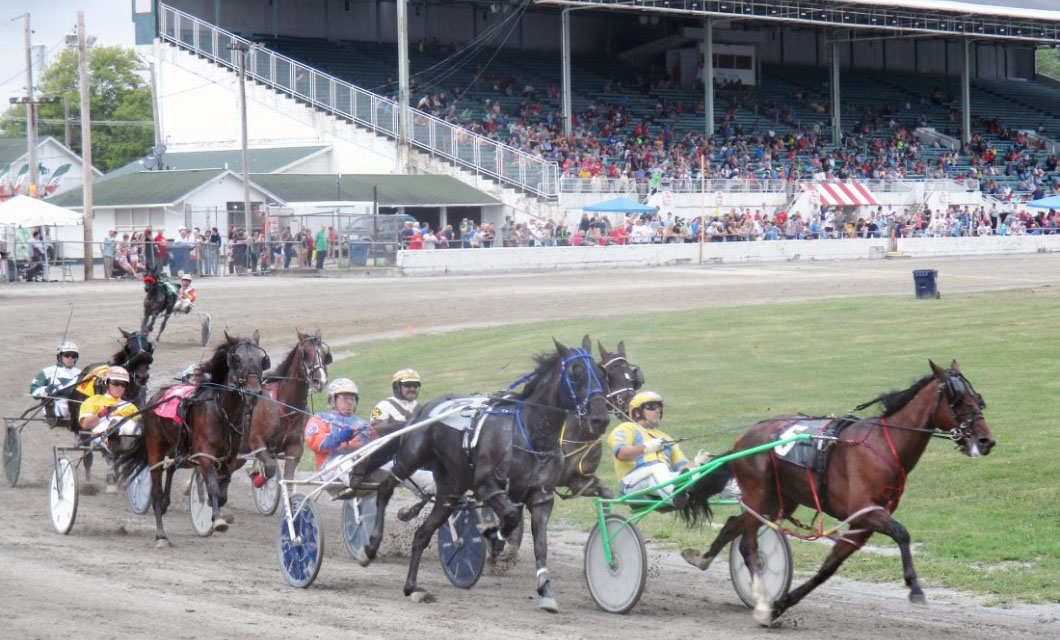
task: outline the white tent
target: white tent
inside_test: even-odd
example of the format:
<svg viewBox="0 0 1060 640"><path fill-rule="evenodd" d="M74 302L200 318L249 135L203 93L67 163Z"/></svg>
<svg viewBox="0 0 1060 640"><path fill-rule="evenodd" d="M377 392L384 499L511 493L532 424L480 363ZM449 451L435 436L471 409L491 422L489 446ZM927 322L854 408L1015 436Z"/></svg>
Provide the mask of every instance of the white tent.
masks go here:
<svg viewBox="0 0 1060 640"><path fill-rule="evenodd" d="M17 195L0 204L0 224L19 225L25 227L78 225L82 223L82 214L54 205L42 200L23 195Z"/></svg>

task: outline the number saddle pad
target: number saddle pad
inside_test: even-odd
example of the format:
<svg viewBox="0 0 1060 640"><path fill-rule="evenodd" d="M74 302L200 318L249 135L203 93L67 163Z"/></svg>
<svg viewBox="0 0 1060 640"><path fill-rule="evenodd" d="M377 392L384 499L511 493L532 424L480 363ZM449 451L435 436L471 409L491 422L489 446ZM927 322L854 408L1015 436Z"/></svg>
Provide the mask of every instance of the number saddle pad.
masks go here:
<svg viewBox="0 0 1060 640"><path fill-rule="evenodd" d="M788 463L807 469L813 473L817 491L823 509L828 511L827 486L827 473L830 455L840 431L856 421L854 417L834 418L816 418L807 416L799 418L777 429L770 439L774 442L800 434L810 434L822 437L810 440L801 440L776 447L772 450L774 457Z"/></svg>
<svg viewBox="0 0 1060 640"><path fill-rule="evenodd" d="M168 388L164 392L160 403L154 409L155 414L161 417L173 420L177 425L184 425L184 417L179 409L183 401L194 393L197 387L193 385L178 384Z"/></svg>
<svg viewBox="0 0 1060 640"><path fill-rule="evenodd" d="M441 402L428 413L424 418L432 418L457 409L464 409L458 413L454 413L440 420L441 423L449 427L463 432L463 445L465 449L473 449L476 445L481 428L487 414L481 411L481 407L485 405L492 399L488 396L468 396L466 397L454 397Z"/></svg>

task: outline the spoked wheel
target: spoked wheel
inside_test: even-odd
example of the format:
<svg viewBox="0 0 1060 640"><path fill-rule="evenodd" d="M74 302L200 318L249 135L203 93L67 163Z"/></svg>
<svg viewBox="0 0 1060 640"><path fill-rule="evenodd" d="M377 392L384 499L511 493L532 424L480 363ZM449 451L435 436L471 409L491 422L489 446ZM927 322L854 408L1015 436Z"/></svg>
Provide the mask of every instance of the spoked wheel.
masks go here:
<svg viewBox="0 0 1060 640"><path fill-rule="evenodd" d="M79 486L75 467L66 457L58 457L56 461L49 487L49 513L54 528L57 533L64 535L68 533L72 527L76 518Z"/></svg>
<svg viewBox="0 0 1060 640"><path fill-rule="evenodd" d="M354 498L344 501L342 511L342 528L343 538L347 549L351 555L356 558L359 550L366 546L376 522L377 511L375 497L370 498Z"/></svg>
<svg viewBox="0 0 1060 640"><path fill-rule="evenodd" d="M612 564L606 561L604 544L598 523L593 529L586 544L584 558L584 571L590 595L599 607L610 613L627 613L636 605L644 590L647 572L647 556L643 540L634 525L618 514L607 514L604 520L611 548Z"/></svg>
<svg viewBox="0 0 1060 640"><path fill-rule="evenodd" d="M21 437L19 429L9 420L6 425L3 452L3 466L5 478L11 486L15 486L19 477L21 461Z"/></svg>
<svg viewBox="0 0 1060 640"><path fill-rule="evenodd" d="M204 311L199 313L201 325L201 342L204 347L208 345L212 331L212 320L210 315Z"/></svg>
<svg viewBox="0 0 1060 640"><path fill-rule="evenodd" d="M772 603L787 593L791 585L793 570L790 546L786 537L773 529L764 525L758 529L758 547L756 559L757 568L765 586L767 602ZM753 608L755 603L751 577L739 547L742 538L742 534L730 543L729 558L730 576L737 595L746 606Z"/></svg>
<svg viewBox="0 0 1060 640"><path fill-rule="evenodd" d="M291 507L293 516L293 538L286 517L279 520L276 540L278 563L286 581L293 587L306 588L315 580L321 567L324 551L324 540L320 517L313 502L305 500L304 496L297 494L291 497Z"/></svg>
<svg viewBox="0 0 1060 640"><path fill-rule="evenodd" d="M441 565L446 576L455 587L467 589L471 588L481 576L485 563L487 543L478 529L479 518L477 509L463 505L456 508L445 523L438 529L438 546Z"/></svg>
<svg viewBox="0 0 1060 640"><path fill-rule="evenodd" d="M279 476L282 471L281 467L281 471L268 480L260 488L252 486L253 498L255 506L260 513L265 516L270 516L275 512L278 506L280 497L279 484Z"/></svg>
<svg viewBox="0 0 1060 640"><path fill-rule="evenodd" d="M213 513L205 479L200 468L196 466L193 470L188 500L189 514L192 526L196 534L203 537L210 536L213 530L212 524L212 517Z"/></svg>
<svg viewBox="0 0 1060 640"><path fill-rule="evenodd" d="M130 506L136 514L141 515L147 512L151 504L151 499L152 483L149 469L145 467L130 481L126 488L126 495Z"/></svg>

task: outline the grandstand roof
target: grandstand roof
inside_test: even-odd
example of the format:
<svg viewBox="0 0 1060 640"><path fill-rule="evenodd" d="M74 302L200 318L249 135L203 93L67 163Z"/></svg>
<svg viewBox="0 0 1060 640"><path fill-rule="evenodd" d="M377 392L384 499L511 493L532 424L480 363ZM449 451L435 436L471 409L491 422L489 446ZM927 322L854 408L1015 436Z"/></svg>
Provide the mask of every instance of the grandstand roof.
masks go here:
<svg viewBox="0 0 1060 640"><path fill-rule="evenodd" d="M93 207L124 207L169 206L174 205L202 187L211 180L229 172L223 169L204 169L183 171L141 171L94 182L93 187ZM59 206L74 208L81 208L83 204L83 187L78 187L49 198L49 202Z"/></svg>
<svg viewBox="0 0 1060 640"><path fill-rule="evenodd" d="M396 207L485 206L502 204L499 200L450 176L440 175L388 175L366 174L337 175L315 174L255 174L250 177L251 182L272 194L285 203L306 202L333 202L338 201L373 202L373 189L377 188L378 205Z"/></svg>
<svg viewBox="0 0 1060 640"><path fill-rule="evenodd" d="M242 172L242 161L241 152L239 148L195 151L169 151L164 154L163 163L169 170L215 169L226 168L235 172ZM249 169L250 173L270 173L284 170L330 149L329 145L316 145L314 146L253 148L248 150ZM143 165L138 159L107 174L107 178L144 171Z"/></svg>

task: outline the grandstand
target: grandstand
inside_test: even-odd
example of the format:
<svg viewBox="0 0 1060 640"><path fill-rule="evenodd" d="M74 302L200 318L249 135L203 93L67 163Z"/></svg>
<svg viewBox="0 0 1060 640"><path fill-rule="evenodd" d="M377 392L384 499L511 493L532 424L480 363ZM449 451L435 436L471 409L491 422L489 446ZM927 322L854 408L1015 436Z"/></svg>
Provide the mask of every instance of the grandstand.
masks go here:
<svg viewBox="0 0 1060 640"><path fill-rule="evenodd" d="M161 126L169 149L189 151L237 147L234 57L226 45L241 38L253 44L247 67L252 146L327 145L328 159L314 163L324 173L377 173L384 171L450 174L495 196L518 216L556 217L616 191L697 215L708 193L711 206L811 206L803 180L858 181L876 193L875 201L891 206L1001 203L1060 190L1060 83L1035 75L1034 48L1060 44L1060 12L1045 0L953 1L929 11L904 0L835 3L552 0L525 2L426 1L409 3L412 153L408 167L400 166L396 94L398 73L394 3L274 0L263 14L204 0L173 0L149 16L157 28L149 37L159 76ZM564 115L563 24L570 24L570 120ZM701 81L707 59L715 81L705 86ZM575 9L564 22L559 5Z"/></svg>

